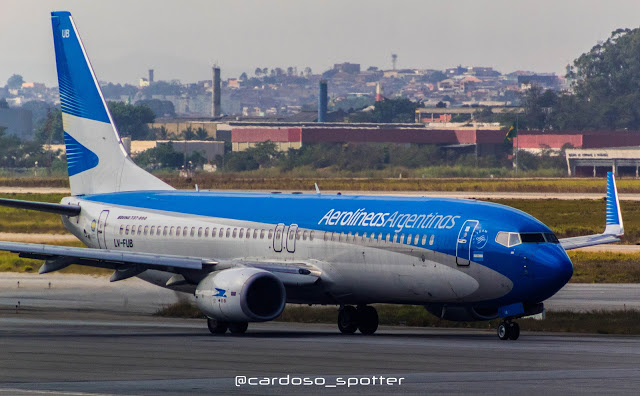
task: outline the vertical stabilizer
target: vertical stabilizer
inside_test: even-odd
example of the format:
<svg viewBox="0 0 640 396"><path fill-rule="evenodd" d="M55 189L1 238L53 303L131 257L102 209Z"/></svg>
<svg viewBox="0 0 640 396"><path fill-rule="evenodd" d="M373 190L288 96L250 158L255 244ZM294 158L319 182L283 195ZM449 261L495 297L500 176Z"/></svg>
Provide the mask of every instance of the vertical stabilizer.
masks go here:
<svg viewBox="0 0 640 396"><path fill-rule="evenodd" d="M137 166L126 152L112 119L73 20L69 11L51 12L64 134L67 153L68 170L72 195L93 194L126 191L149 190L172 190L172 187Z"/></svg>

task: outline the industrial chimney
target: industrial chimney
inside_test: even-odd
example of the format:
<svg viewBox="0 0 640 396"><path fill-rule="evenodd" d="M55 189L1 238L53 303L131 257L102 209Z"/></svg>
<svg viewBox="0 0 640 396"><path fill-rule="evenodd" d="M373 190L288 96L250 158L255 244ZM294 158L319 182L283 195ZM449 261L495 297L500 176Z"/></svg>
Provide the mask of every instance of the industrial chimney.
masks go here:
<svg viewBox="0 0 640 396"><path fill-rule="evenodd" d="M376 96L375 101L378 102L383 101L384 99L383 92L383 88L381 83L379 81L376 86Z"/></svg>
<svg viewBox="0 0 640 396"><path fill-rule="evenodd" d="M212 69L213 70L212 85L212 117L219 117L221 114L221 87L220 68L214 65Z"/></svg>
<svg viewBox="0 0 640 396"><path fill-rule="evenodd" d="M148 72L148 81L150 85L153 84L154 80L154 69L149 69Z"/></svg>
<svg viewBox="0 0 640 396"><path fill-rule="evenodd" d="M317 122L326 122L327 108L328 101L327 88L327 80L320 80L319 85L318 109L318 117Z"/></svg>

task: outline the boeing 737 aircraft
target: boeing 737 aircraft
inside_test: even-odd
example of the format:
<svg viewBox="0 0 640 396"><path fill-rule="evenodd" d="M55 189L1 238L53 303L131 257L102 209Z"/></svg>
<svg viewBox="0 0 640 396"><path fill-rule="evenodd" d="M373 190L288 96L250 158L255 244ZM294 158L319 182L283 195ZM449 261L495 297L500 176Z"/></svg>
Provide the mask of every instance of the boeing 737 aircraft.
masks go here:
<svg viewBox="0 0 640 396"><path fill-rule="evenodd" d="M554 295L572 277L573 265L564 250L618 241L624 232L614 177L609 173L607 183L606 227L603 234L558 240L549 228L527 213L505 206L476 200L346 195L178 191L135 165L123 147L70 12L51 13L71 194L57 204L2 199L2 205L60 214L65 227L89 248L80 248L22 243L0 242L0 249L17 253L24 257L46 260L39 273L55 271L74 264L113 269L112 282L135 276L162 287L194 294L199 308L207 317L211 333L245 333L249 322L271 321L279 316L287 303L308 304L330 304L339 306L338 327L342 333L374 334L379 322L374 303L421 305L436 316L449 320L470 321L503 318L497 333L502 340L517 339L520 331L515 319L543 312L543 301Z"/></svg>

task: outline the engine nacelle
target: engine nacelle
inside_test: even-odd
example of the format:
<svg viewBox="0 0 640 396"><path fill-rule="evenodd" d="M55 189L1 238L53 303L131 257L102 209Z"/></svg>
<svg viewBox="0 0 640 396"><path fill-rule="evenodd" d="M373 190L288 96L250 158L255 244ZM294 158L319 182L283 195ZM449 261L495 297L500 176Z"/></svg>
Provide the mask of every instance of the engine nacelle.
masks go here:
<svg viewBox="0 0 640 396"><path fill-rule="evenodd" d="M210 274L198 284L195 294L198 307L208 317L223 321L234 322L252 322L273 320L281 314L285 306L286 300L286 292L283 284L276 276L265 270L253 268L231 268Z"/></svg>

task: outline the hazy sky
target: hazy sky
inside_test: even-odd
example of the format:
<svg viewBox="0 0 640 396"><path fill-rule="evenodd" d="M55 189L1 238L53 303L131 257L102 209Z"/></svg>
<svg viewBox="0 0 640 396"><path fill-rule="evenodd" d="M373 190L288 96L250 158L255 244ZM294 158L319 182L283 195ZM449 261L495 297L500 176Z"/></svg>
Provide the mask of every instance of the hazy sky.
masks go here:
<svg viewBox="0 0 640 396"><path fill-rule="evenodd" d="M50 10L66 10L71 11L99 80L134 84L153 67L157 79L178 79L189 82L210 78L210 66L215 61L221 66L223 78L237 77L243 70L252 75L256 67L296 66L300 70L309 65L316 73L326 70L334 64L346 61L385 68L391 68L390 54L398 53L398 68L442 68L458 65L491 66L502 72L521 70L563 73L565 65L620 27L636 28L640 23L640 0L493 0L431 0L273 0L207 0L141 1L135 0L73 1L0 0L0 85L4 85L12 73L22 74L25 80L57 85L50 18Z"/></svg>

